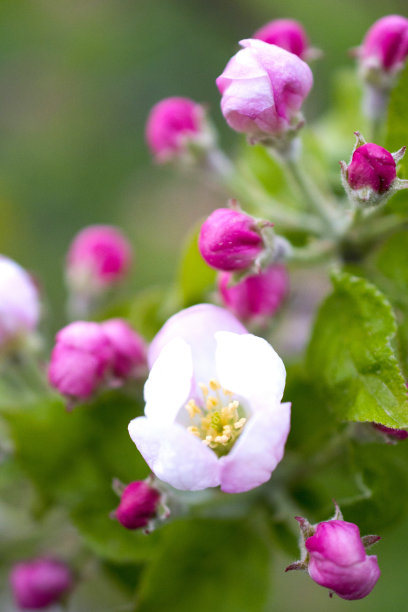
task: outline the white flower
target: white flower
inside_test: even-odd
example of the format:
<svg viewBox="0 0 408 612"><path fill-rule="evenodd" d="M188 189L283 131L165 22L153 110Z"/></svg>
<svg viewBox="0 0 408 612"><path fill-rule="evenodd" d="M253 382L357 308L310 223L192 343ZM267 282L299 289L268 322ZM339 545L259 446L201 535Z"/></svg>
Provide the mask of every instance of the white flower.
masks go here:
<svg viewBox="0 0 408 612"><path fill-rule="evenodd" d="M218 486L225 492L236 493L249 490L267 481L283 456L285 443L290 427L290 404L281 404L285 381L285 368L280 358L266 340L247 333L241 324L227 311L212 305L199 305L178 313L168 321L151 345L150 358L154 362L145 387L145 416L134 419L129 426L130 435L149 466L157 477L176 488L184 490L197 490Z"/></svg>

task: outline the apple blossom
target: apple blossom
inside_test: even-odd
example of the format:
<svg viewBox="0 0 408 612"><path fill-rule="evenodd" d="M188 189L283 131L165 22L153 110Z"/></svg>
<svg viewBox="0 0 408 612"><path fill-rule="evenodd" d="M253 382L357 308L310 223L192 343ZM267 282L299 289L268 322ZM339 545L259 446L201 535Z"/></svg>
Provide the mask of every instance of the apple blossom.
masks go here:
<svg viewBox="0 0 408 612"><path fill-rule="evenodd" d="M269 44L273 44L289 51L304 60L307 59L307 52L309 49L309 43L307 35L302 25L297 21L290 19L277 19L269 22L260 28L253 34L252 38L260 40Z"/></svg>
<svg viewBox="0 0 408 612"><path fill-rule="evenodd" d="M144 481L134 481L127 485L122 492L119 506L114 512L115 518L126 528L131 530L140 528L147 527L149 523L156 515L161 498L161 493Z"/></svg>
<svg viewBox="0 0 408 612"><path fill-rule="evenodd" d="M169 320L153 341L149 351L149 361L152 366L145 388L145 416L134 419L129 425L130 436L155 475L176 488L184 490L197 490L219 486L224 492L235 493L249 490L266 482L283 456L285 443L290 427L290 404L281 404L285 381L285 368L280 358L266 340L249 334L231 314L216 306L203 304L183 310Z"/></svg>
<svg viewBox="0 0 408 612"><path fill-rule="evenodd" d="M403 66L408 54L408 19L399 15L388 15L377 20L368 31L358 51L358 55L362 68L365 73L372 71L382 71L386 73L394 73L399 71Z"/></svg>
<svg viewBox="0 0 408 612"><path fill-rule="evenodd" d="M13 343L34 330L38 322L40 313L40 303L38 291L30 275L18 264L5 256L1 255L0 258L0 349L4 349L8 345Z"/></svg>
<svg viewBox="0 0 408 612"><path fill-rule="evenodd" d="M60 602L73 586L73 577L71 572L67 565L59 560L47 558L38 558L33 560L19 563L14 566L10 575L10 581L16 603L21 609L38 610L46 608L53 604Z"/></svg>
<svg viewBox="0 0 408 612"><path fill-rule="evenodd" d="M113 374L120 379L131 377L139 377L145 373L147 366L147 347L143 338L133 330L129 324L123 319L118 318L107 320L101 324L101 329L109 341L112 349L112 358L111 366Z"/></svg>
<svg viewBox="0 0 408 612"><path fill-rule="evenodd" d="M264 141L268 143L274 143L287 138L288 134L294 135L303 123L301 107L313 84L313 76L309 66L298 57L282 48L259 40L247 39L240 42L243 48L231 58L223 72L216 81L219 90L222 95L221 110L229 126L239 132L243 132L248 135L250 142Z"/></svg>

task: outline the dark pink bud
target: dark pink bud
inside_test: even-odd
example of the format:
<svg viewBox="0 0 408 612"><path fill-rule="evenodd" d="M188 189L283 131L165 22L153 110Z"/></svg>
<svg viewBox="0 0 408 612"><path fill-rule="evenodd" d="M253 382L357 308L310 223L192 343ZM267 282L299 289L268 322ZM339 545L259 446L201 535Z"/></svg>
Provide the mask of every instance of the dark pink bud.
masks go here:
<svg viewBox="0 0 408 612"><path fill-rule="evenodd" d="M144 481L135 481L126 486L122 494L120 503L114 514L117 519L122 525L128 529L136 529L146 527L151 519L155 518L161 497L160 492L149 485Z"/></svg>
<svg viewBox="0 0 408 612"><path fill-rule="evenodd" d="M59 331L56 337L56 344L52 352L48 374L50 384L62 394L70 398L79 399L87 399L96 391L102 382L112 362L112 347L100 324L91 322L77 321Z"/></svg>
<svg viewBox="0 0 408 612"><path fill-rule="evenodd" d="M391 153L379 145L372 143L367 143L357 148L354 152L350 163L347 168L347 181L352 190L358 190L364 188L369 188L378 194L383 194L389 190L393 182L396 178L396 163Z"/></svg>
<svg viewBox="0 0 408 612"><path fill-rule="evenodd" d="M380 570L378 566L377 557L367 555L358 528L355 524L340 520L331 520L317 525L314 535L306 539L305 546L309 554L308 572L311 578L320 585L329 589L343 599L352 600L360 599L368 595L374 587L380 575Z"/></svg>
<svg viewBox="0 0 408 612"><path fill-rule="evenodd" d="M234 271L249 268L264 249L264 244L259 230L254 219L242 212L227 208L222 208L214 211L202 225L199 237L199 250L206 263L217 270L226 271Z"/></svg>
<svg viewBox="0 0 408 612"><path fill-rule="evenodd" d="M305 54L309 48L309 43L307 35L302 25L297 21L290 19L277 19L269 22L254 33L252 38L261 40L267 43L276 45L296 55L302 59L305 59Z"/></svg>
<svg viewBox="0 0 408 612"><path fill-rule="evenodd" d="M52 559L36 559L31 561L16 564L11 571L10 578L11 585L17 605L22 609L40 610L60 601L66 595L73 585L73 577L69 568L63 562Z"/></svg>
<svg viewBox="0 0 408 612"><path fill-rule="evenodd" d="M403 429L398 429L387 427L383 425L375 423L373 423L373 426L379 431L396 440L405 440L408 436L408 431L407 431Z"/></svg>
<svg viewBox="0 0 408 612"><path fill-rule="evenodd" d="M221 297L225 306L229 308L237 317L244 321L252 321L262 324L277 311L288 291L289 283L287 272L285 266L278 264L274 264L258 274L249 276L239 282L235 285L230 285L233 276L229 273L221 273L219 276L219 289Z"/></svg>
<svg viewBox="0 0 408 612"><path fill-rule="evenodd" d="M69 285L74 291L82 293L95 293L120 281L129 269L132 253L130 245L120 231L113 227L102 225L96 225L85 228L77 234L70 247L67 258L67 276Z"/></svg>
<svg viewBox="0 0 408 612"><path fill-rule="evenodd" d="M117 318L106 321L101 325L102 330L109 340L112 348L112 361L111 365L114 375L119 378L125 378L131 376L137 377L143 374L147 368L147 347L143 338L133 330L127 322L122 319Z"/></svg>
<svg viewBox="0 0 408 612"><path fill-rule="evenodd" d="M187 98L177 97L170 97L159 102L151 109L146 126L146 141L152 153L158 162L164 162L181 155L185 150L189 140L193 140L198 137L202 130L204 111L202 106Z"/></svg>
<svg viewBox="0 0 408 612"><path fill-rule="evenodd" d="M398 15L390 15L377 20L368 31L359 50L359 55L362 66L367 69L374 68L378 68L388 72L393 72L400 69L408 55L408 19Z"/></svg>

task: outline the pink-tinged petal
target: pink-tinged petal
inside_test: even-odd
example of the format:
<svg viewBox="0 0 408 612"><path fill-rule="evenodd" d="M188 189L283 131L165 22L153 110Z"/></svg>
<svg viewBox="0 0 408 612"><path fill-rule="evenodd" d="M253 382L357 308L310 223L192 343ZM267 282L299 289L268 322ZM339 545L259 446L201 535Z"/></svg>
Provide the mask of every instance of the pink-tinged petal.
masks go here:
<svg viewBox="0 0 408 612"><path fill-rule="evenodd" d="M378 580L381 573L378 565L377 556L368 556L362 561L347 567L341 566L331 561L325 560L321 561L312 557L309 562L308 571L311 578L321 586L331 589L340 597L347 600L355 600L364 598L371 592Z"/></svg>
<svg viewBox="0 0 408 612"><path fill-rule="evenodd" d="M219 331L215 335L217 345L215 356L217 376L223 387L248 400L252 411L255 412L266 409L280 402L282 398L285 384L286 374L283 362L268 342L262 338L249 334L240 335L229 332Z"/></svg>
<svg viewBox="0 0 408 612"><path fill-rule="evenodd" d="M144 417L138 417L129 423L129 430L130 436L150 468L158 478L180 490L200 490L210 487L214 487L220 485L218 457L196 437L190 433L184 428L176 423L166 426Z"/></svg>
<svg viewBox="0 0 408 612"><path fill-rule="evenodd" d="M360 538L360 533L357 525L344 521L336 520L319 523L317 528L315 534L306 540L306 547L309 552L314 554L321 555L326 559L339 565L346 566L363 561L366 556L365 550Z"/></svg>
<svg viewBox="0 0 408 612"><path fill-rule="evenodd" d="M228 493L238 493L247 491L260 485L269 480L271 474L283 457L285 444L290 428L290 403L284 403L256 413L250 418L241 435L229 454L220 459L220 471L221 489Z"/></svg>
<svg viewBox="0 0 408 612"><path fill-rule="evenodd" d="M214 336L215 332L222 330L230 331L240 335L248 332L245 328L228 310L209 304L200 304L186 309L172 316L165 324L155 337L149 347L148 358L149 368L153 365L163 347L171 340L178 337L186 341L192 347L194 368L204 361L211 359L215 351L215 341ZM195 378L199 378L199 372Z"/></svg>
<svg viewBox="0 0 408 612"><path fill-rule="evenodd" d="M179 411L189 398L192 384L193 371L192 352L188 344L180 338L173 338L162 350L152 368L144 388L144 395L146 403L145 412L146 416L164 425L171 424L175 419Z"/></svg>
<svg viewBox="0 0 408 612"><path fill-rule="evenodd" d="M59 344L54 347L52 353L48 373L49 382L55 388L64 395L75 398L86 399L90 397L97 389L102 380L103 375L98 358L92 354Z"/></svg>

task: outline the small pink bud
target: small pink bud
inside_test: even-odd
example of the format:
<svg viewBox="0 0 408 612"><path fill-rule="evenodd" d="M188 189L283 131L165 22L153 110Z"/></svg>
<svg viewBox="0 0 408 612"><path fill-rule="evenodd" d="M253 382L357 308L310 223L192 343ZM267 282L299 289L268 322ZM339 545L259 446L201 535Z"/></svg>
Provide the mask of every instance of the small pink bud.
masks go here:
<svg viewBox="0 0 408 612"><path fill-rule="evenodd" d="M40 311L40 303L38 291L31 277L22 267L12 260L4 256L0 255L0 349L4 348L10 343L12 343L35 329L38 322Z"/></svg>
<svg viewBox="0 0 408 612"><path fill-rule="evenodd" d="M85 228L77 234L70 247L67 258L67 277L70 288L79 293L98 293L121 280L129 269L132 255L131 246L119 230L111 226L103 225L93 225Z"/></svg>
<svg viewBox="0 0 408 612"><path fill-rule="evenodd" d="M408 436L408 431L407 431L403 429L397 429L388 427L380 424L374 423L373 424L374 428L395 440L400 440L398 441L405 440Z"/></svg>
<svg viewBox="0 0 408 612"><path fill-rule="evenodd" d="M309 556L308 571L311 578L320 585L329 589L342 598L348 600L354 600L366 597L373 589L380 575L380 571L376 556L367 556L357 525L341 520L331 520L317 525L314 535L306 539L305 546Z"/></svg>
<svg viewBox="0 0 408 612"><path fill-rule="evenodd" d="M274 264L257 274L248 276L236 284L230 286L232 279L232 273L220 273L218 287L223 303L229 309L240 319L247 322L251 321L263 325L276 312L288 292L289 282L287 272L285 266L280 264Z"/></svg>
<svg viewBox="0 0 408 612"><path fill-rule="evenodd" d="M303 124L303 118L301 114L301 107L313 84L313 75L308 65L295 55L275 45L271 45L260 40L249 39L239 42L243 48L231 58L223 72L216 81L219 90L222 95L221 110L229 126L236 131L246 133L251 142L264 141L268 142L283 138L289 133L294 134Z"/></svg>
<svg viewBox="0 0 408 612"><path fill-rule="evenodd" d="M119 378L125 378L131 376L138 377L147 371L147 347L143 338L133 330L127 322L122 319L117 318L106 321L101 325L102 330L110 342L112 349L112 366L113 374Z"/></svg>
<svg viewBox="0 0 408 612"><path fill-rule="evenodd" d="M367 143L357 148L354 152L350 163L347 169L347 178L349 186L354 190L358 190L365 187L368 187L378 194L382 194L389 190L390 186L396 177L396 164L391 153L384 148L374 143Z"/></svg>
<svg viewBox="0 0 408 612"><path fill-rule="evenodd" d="M40 610L59 602L66 595L73 585L73 577L69 568L63 562L53 559L36 559L31 561L23 562L16 564L11 571L10 578L11 585L16 603L22 609Z"/></svg>
<svg viewBox="0 0 408 612"><path fill-rule="evenodd" d="M161 100L151 109L146 126L146 141L157 162L166 162L181 156L186 152L188 144L200 138L203 132L204 122L204 110L201 105L187 98L177 97L172 97Z"/></svg>
<svg viewBox="0 0 408 612"><path fill-rule="evenodd" d="M302 59L306 59L307 52L309 48L309 43L307 35L302 25L297 21L290 19L277 19L267 23L253 34L253 38L263 41L269 44L273 44L286 50L296 55Z"/></svg>
<svg viewBox="0 0 408 612"><path fill-rule="evenodd" d="M214 211L202 225L199 237L199 250L206 263L217 270L226 271L234 271L249 268L264 249L264 243L255 219L240 211L227 208L222 208Z"/></svg>
<svg viewBox="0 0 408 612"><path fill-rule="evenodd" d="M99 388L112 361L112 345L103 331L102 326L94 322L76 321L59 331L56 337L56 344L52 352L48 374L50 384L62 394L73 399L87 399Z"/></svg>
<svg viewBox="0 0 408 612"><path fill-rule="evenodd" d="M398 71L401 69L408 55L408 19L398 15L390 15L382 18L375 22L368 31L358 52L360 62L364 71L368 71L377 69L390 73Z"/></svg>
<svg viewBox="0 0 408 612"><path fill-rule="evenodd" d="M121 524L128 529L136 529L148 526L149 521L156 517L157 510L161 499L161 493L149 485L144 481L135 481L126 486L122 494L120 503L117 509L115 510L114 515Z"/></svg>

